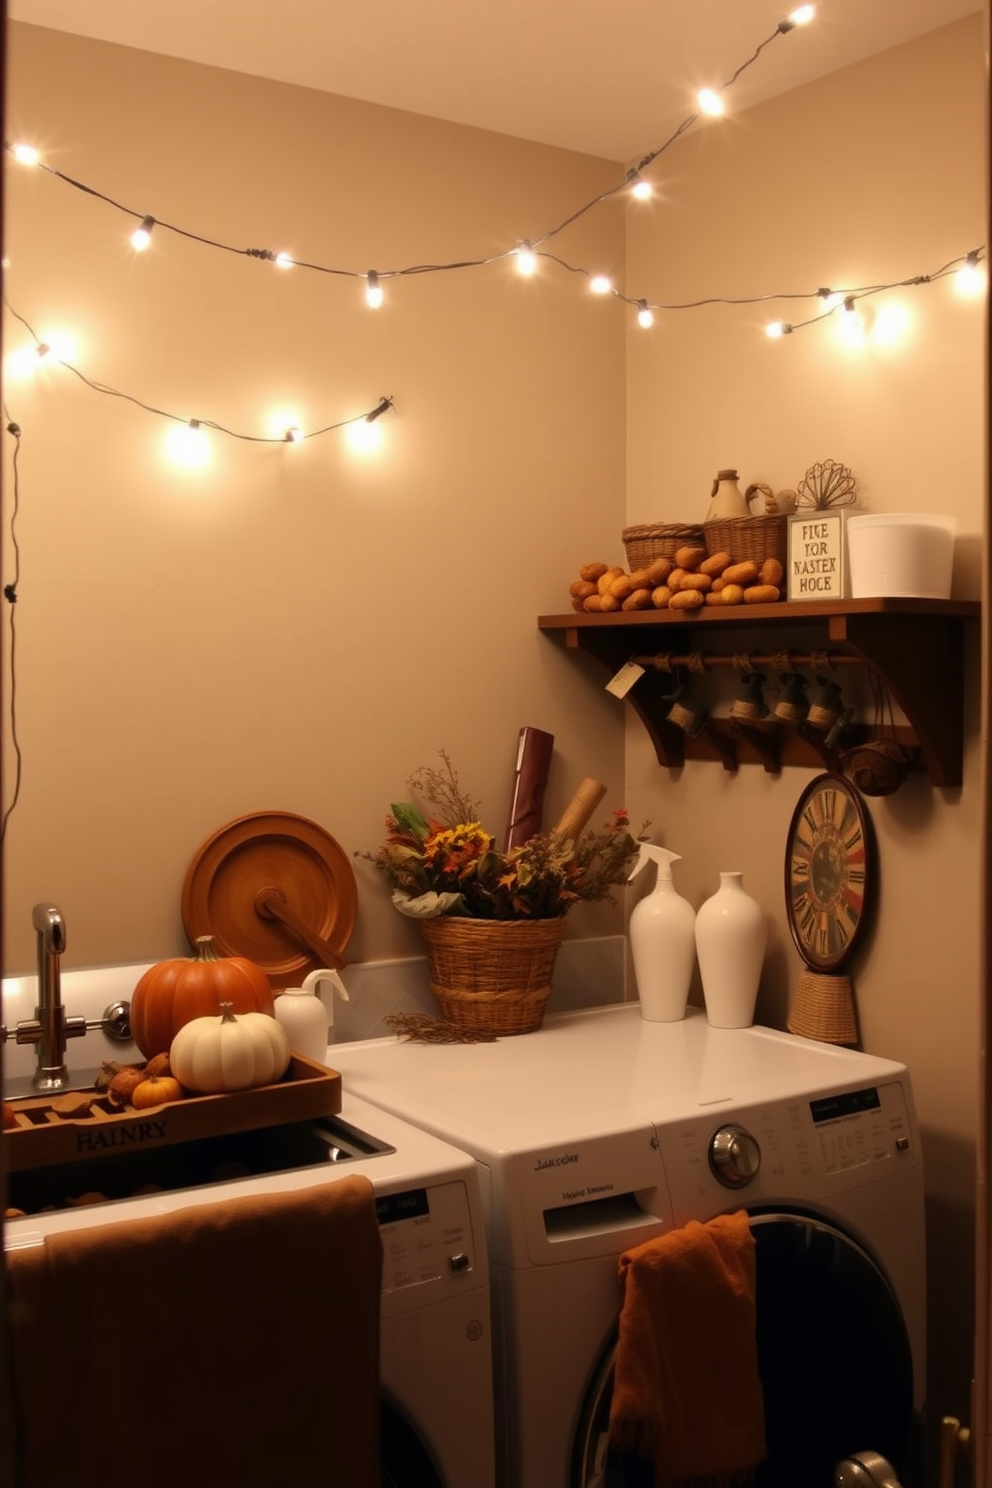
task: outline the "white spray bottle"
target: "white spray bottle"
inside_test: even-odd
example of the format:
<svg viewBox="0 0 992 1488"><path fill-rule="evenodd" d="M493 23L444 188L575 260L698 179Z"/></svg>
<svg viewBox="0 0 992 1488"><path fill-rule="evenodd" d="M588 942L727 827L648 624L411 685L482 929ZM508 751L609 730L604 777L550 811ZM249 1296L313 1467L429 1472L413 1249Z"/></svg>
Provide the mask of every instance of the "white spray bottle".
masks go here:
<svg viewBox="0 0 992 1488"><path fill-rule="evenodd" d="M656 884L652 892L639 901L631 912L628 933L642 1015L648 1021L668 1022L681 1020L684 1016L695 963L695 911L689 902L676 892L672 875L672 864L682 859L664 848L645 843L641 845L638 862L630 876L631 882L650 860L657 864Z"/></svg>
<svg viewBox="0 0 992 1488"><path fill-rule="evenodd" d="M308 974L301 987L284 989L274 1002L275 1017L285 1030L291 1050L319 1063L324 1063L327 1056L327 1047L332 1039L334 990L346 1001L351 999L338 972L329 968L320 968ZM321 999L318 989L321 981L326 981L330 988L326 1003Z"/></svg>

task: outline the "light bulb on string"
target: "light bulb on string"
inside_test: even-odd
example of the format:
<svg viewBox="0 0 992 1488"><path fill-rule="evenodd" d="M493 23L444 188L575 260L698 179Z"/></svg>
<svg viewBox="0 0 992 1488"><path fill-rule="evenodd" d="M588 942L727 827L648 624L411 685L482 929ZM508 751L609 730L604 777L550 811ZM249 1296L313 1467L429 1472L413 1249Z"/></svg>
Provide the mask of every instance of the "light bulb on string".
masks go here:
<svg viewBox="0 0 992 1488"><path fill-rule="evenodd" d="M8 362L8 370L18 370L21 378L30 377L42 367L51 367L63 362L72 362L76 359L77 347L75 340L66 332L55 328L42 331L30 345L20 348Z"/></svg>
<svg viewBox="0 0 992 1488"><path fill-rule="evenodd" d="M391 398L383 396L376 407L363 417L352 421L345 427L345 438L352 451L360 455L369 455L378 449L383 442L384 432L380 422L381 416L393 406Z"/></svg>
<svg viewBox="0 0 992 1488"><path fill-rule="evenodd" d="M631 195L639 200L648 200L653 194L653 189L650 182L640 175L639 171L633 170L629 176Z"/></svg>
<svg viewBox="0 0 992 1488"><path fill-rule="evenodd" d="M771 339L777 339L792 333L793 327L790 323L784 322L771 322L765 326L765 335Z"/></svg>
<svg viewBox="0 0 992 1488"><path fill-rule="evenodd" d="M605 295L613 292L613 286L611 281L608 276L601 274L595 274L590 280L590 288L593 293L600 295Z"/></svg>
<svg viewBox="0 0 992 1488"><path fill-rule="evenodd" d="M523 240L516 246L515 253L517 271L527 278L535 273L537 265L537 259L529 241Z"/></svg>
<svg viewBox="0 0 992 1488"><path fill-rule="evenodd" d="M786 31L809 24L814 18L816 8L814 4L803 4L792 11L784 21L779 23L779 31Z"/></svg>
<svg viewBox="0 0 992 1488"><path fill-rule="evenodd" d="M290 254L284 251L280 251L274 254L273 261L276 266L282 268L289 268L293 266L293 260Z"/></svg>
<svg viewBox="0 0 992 1488"><path fill-rule="evenodd" d="M383 300L383 293L378 274L375 270L368 270L366 277L366 289L365 293L366 303L369 308L374 309L381 307Z"/></svg>
<svg viewBox="0 0 992 1488"><path fill-rule="evenodd" d="M151 216L145 216L132 234L130 240L132 247L139 252L146 250L150 244L152 231L155 225L155 219Z"/></svg>
<svg viewBox="0 0 992 1488"><path fill-rule="evenodd" d="M303 437L300 428L295 425L288 426L284 433L283 438L285 443L293 444L301 442Z"/></svg>
<svg viewBox="0 0 992 1488"><path fill-rule="evenodd" d="M15 143L12 147L12 153L16 161L21 164L30 166L38 164L40 160L40 152L32 145L25 143Z"/></svg>
<svg viewBox="0 0 992 1488"><path fill-rule="evenodd" d="M964 297L974 297L984 292L986 284L986 273L980 264L977 250L968 253L964 261L955 273L955 287L958 294Z"/></svg>
<svg viewBox="0 0 992 1488"><path fill-rule="evenodd" d="M654 323L654 316L652 311L645 300L642 299L637 302L638 307L637 312L637 322L640 327L644 329L650 328Z"/></svg>
<svg viewBox="0 0 992 1488"><path fill-rule="evenodd" d="M725 112L725 105L721 95L716 90L709 88L701 88L697 94L697 102L700 109L703 113L713 117L722 116Z"/></svg>
<svg viewBox="0 0 992 1488"><path fill-rule="evenodd" d="M865 321L861 312L857 307L854 296L844 297L840 326L842 338L849 344L854 345L858 344L864 339L866 328Z"/></svg>
<svg viewBox="0 0 992 1488"><path fill-rule="evenodd" d="M165 438L166 450L171 460L180 467L190 470L203 469L210 461L210 445L205 431L197 419L192 419L187 422L172 423L167 430Z"/></svg>

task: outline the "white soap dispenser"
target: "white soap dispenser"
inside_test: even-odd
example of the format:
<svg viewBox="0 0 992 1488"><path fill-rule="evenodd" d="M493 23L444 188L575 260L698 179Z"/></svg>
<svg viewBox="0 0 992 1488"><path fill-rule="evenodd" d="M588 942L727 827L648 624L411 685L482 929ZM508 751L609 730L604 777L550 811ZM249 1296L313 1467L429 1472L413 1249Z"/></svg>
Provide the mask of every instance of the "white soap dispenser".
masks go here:
<svg viewBox="0 0 992 1488"><path fill-rule="evenodd" d="M668 1022L681 1020L684 1016L696 957L694 908L675 891L671 864L681 860L679 856L661 847L642 842L637 864L630 876L630 881L652 860L656 865L656 885L652 892L638 902L631 913L628 933L642 1015L648 1021Z"/></svg>
<svg viewBox="0 0 992 1488"><path fill-rule="evenodd" d="M275 1017L286 1033L291 1050L318 1063L324 1063L333 1028L333 995L335 990L346 1001L351 999L338 972L328 968L320 968L309 973L301 987L287 988L274 1000ZM326 1004L317 990L322 981L328 982L331 988Z"/></svg>

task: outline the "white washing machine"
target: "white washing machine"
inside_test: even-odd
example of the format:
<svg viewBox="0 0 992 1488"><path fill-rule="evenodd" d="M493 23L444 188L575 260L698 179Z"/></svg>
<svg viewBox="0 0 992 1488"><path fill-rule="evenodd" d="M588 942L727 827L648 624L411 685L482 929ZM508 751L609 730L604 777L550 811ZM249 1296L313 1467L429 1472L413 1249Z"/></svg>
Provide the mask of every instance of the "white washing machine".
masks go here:
<svg viewBox="0 0 992 1488"><path fill-rule="evenodd" d="M129 1171L130 1154L106 1161L98 1174L90 1163L59 1171L9 1175L9 1203L29 1210L59 1189L62 1195L96 1188L109 1195L108 1203L6 1220L3 1248L38 1243L55 1230L105 1224L253 1193L299 1190L361 1172L372 1182L384 1245L381 1338L380 1480L383 1488L494 1488L494 1460L490 1301L486 1238L477 1165L450 1145L345 1092L340 1116L161 1150L157 1164L144 1150ZM112 1196L127 1191L133 1170L142 1182L160 1177L169 1190L141 1199ZM211 1176L219 1170L251 1174L217 1183Z"/></svg>
<svg viewBox="0 0 992 1488"><path fill-rule="evenodd" d="M494 1311L497 1477L501 1488L603 1488L645 1482L637 1467L608 1450L606 1432L620 1301L617 1259L622 1250L688 1222L746 1208L756 1242L758 1343L768 1455L755 1480L763 1488L832 1488L836 1464L854 1452L879 1452L911 1483L923 1408L925 1329L923 1176L910 1078L903 1065L767 1029L717 1030L694 1008L679 1024L646 1023L635 1003L549 1017L540 1032L481 1044L441 1045L383 1040L335 1046L335 1061L349 1089L465 1149L478 1161L489 1228Z"/></svg>

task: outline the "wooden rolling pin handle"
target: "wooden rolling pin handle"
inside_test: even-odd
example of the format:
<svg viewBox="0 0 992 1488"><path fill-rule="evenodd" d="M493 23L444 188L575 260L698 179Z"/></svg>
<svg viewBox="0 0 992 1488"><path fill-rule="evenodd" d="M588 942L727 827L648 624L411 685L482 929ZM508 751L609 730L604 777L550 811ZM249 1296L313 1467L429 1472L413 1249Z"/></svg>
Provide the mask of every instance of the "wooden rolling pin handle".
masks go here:
<svg viewBox="0 0 992 1488"><path fill-rule="evenodd" d="M560 819L553 829L554 833L570 838L574 841L584 830L590 818L605 795L607 787L602 783L592 778L586 778L581 783Z"/></svg>
<svg viewBox="0 0 992 1488"><path fill-rule="evenodd" d="M257 914L266 919L275 919L284 924L296 934L312 953L321 958L326 967L339 971L345 967L346 963L341 954L303 919L288 903L283 893L273 885L261 889L255 894L254 906Z"/></svg>

